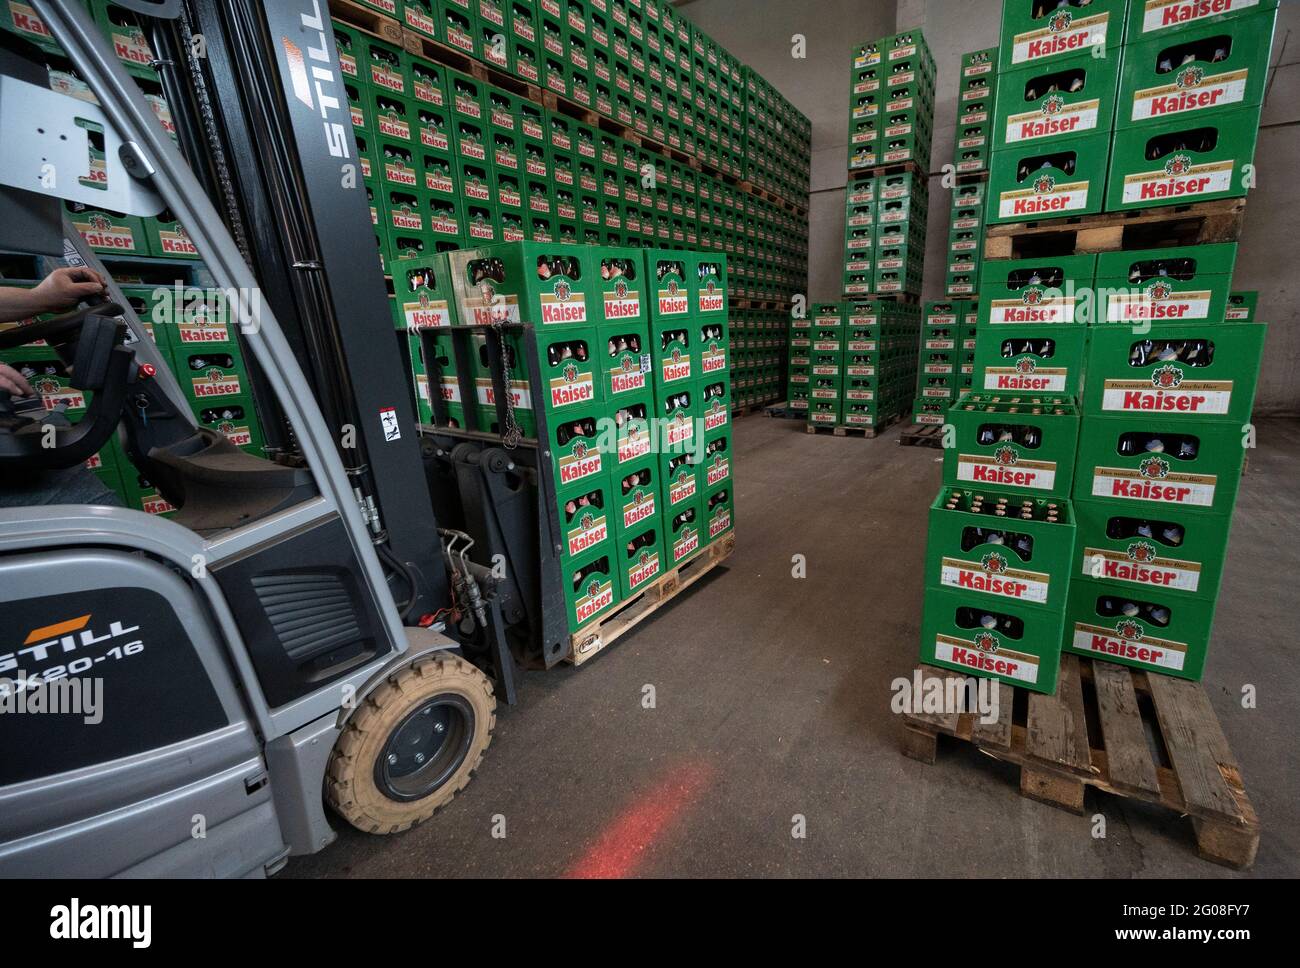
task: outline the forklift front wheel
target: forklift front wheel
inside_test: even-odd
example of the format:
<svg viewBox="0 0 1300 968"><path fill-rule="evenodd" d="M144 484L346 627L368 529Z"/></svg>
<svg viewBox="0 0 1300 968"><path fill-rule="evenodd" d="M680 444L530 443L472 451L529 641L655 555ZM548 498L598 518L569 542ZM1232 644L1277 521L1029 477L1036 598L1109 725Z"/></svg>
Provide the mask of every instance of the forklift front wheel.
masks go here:
<svg viewBox="0 0 1300 968"><path fill-rule="evenodd" d="M326 800L343 818L362 831L379 834L399 833L427 819L465 786L485 754L494 730L496 702L490 682L477 668L454 654L440 653L398 671L370 693L346 723L334 747L326 777Z"/></svg>

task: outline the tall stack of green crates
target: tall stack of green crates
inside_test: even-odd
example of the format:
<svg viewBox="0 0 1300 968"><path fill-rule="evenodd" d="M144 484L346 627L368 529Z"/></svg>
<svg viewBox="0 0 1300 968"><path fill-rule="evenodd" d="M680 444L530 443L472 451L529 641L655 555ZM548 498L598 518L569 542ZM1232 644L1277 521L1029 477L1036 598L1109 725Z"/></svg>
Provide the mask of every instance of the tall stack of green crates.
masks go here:
<svg viewBox="0 0 1300 968"><path fill-rule="evenodd" d="M1089 329L1081 443L1075 485L1080 550L1072 579L1065 650L1198 681L1203 673L1238 483L1244 460L1243 427L1249 426L1266 331L1265 323L1226 321L1237 243L1104 253L1096 258L1101 313Z"/></svg>
<svg viewBox="0 0 1300 968"><path fill-rule="evenodd" d="M935 72L934 61L918 29L858 46L853 50L849 136L849 180L846 197L845 266L842 291L848 297L920 295L928 198L928 170L932 132Z"/></svg>
<svg viewBox="0 0 1300 968"><path fill-rule="evenodd" d="M969 299L977 296L977 283L983 248L985 182L994 141L994 103L997 75L997 47L964 54L961 59L957 127L955 134L953 167L957 183L954 187L950 219L944 294L947 299Z"/></svg>
<svg viewBox="0 0 1300 968"><path fill-rule="evenodd" d="M1277 8L1276 0L1247 4L1094 0L1086 9L1010 0L1004 4L997 85L994 155L987 222L991 224L1242 197L1247 193Z"/></svg>
<svg viewBox="0 0 1300 968"><path fill-rule="evenodd" d="M866 430L884 427L906 408L914 380L920 312L915 305L893 301L864 299L814 305L809 327L791 331L808 335L791 337L791 358L809 362L790 365L790 406L807 412L807 422L814 427L842 427ZM798 407L795 401L806 399L806 407Z"/></svg>

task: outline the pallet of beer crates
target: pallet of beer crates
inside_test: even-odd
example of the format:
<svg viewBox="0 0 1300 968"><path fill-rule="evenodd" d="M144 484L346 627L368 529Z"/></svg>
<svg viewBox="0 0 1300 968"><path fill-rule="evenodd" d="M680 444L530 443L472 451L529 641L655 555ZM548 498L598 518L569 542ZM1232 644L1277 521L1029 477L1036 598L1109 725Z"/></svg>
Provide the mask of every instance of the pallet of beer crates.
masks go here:
<svg viewBox="0 0 1300 968"><path fill-rule="evenodd" d="M446 278L444 291L423 293L412 305L448 304L448 325L535 321L543 397L539 404L532 393L522 337L508 335L506 356L514 418L526 438L538 435L537 406L544 408L562 541L561 561L574 661L582 663L633 623L619 619L628 603L641 599L698 558L709 568L730 550L733 522L730 364L725 258L714 253L521 242L454 251L434 257L432 279ZM450 332L433 316L411 356L420 363L414 379L423 388L458 386ZM485 334L474 334L470 363L479 404L494 405ZM430 404L431 422L463 426L464 409L444 388L440 407ZM484 430L505 431L494 422Z"/></svg>

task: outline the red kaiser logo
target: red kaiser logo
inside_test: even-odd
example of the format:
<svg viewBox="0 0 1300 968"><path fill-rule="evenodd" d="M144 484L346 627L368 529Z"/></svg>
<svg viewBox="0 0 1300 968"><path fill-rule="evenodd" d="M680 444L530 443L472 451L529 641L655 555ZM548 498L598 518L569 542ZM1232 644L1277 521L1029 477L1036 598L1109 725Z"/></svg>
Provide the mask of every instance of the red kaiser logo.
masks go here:
<svg viewBox="0 0 1300 968"><path fill-rule="evenodd" d="M1053 192L1056 184L1054 175L1048 174L1044 174L1036 178L1033 184L1033 191L1037 194L1049 194Z"/></svg>
<svg viewBox="0 0 1300 968"><path fill-rule="evenodd" d="M1180 386L1184 378L1182 370L1172 364L1167 364L1153 371L1151 379L1153 386L1158 389L1174 389Z"/></svg>
<svg viewBox="0 0 1300 968"><path fill-rule="evenodd" d="M1160 480L1166 478L1170 470L1170 466L1167 460L1158 456L1151 456L1142 461L1138 467L1138 471L1141 476L1149 480Z"/></svg>
<svg viewBox="0 0 1300 968"><path fill-rule="evenodd" d="M1005 574L1008 567L1007 559L1001 554L997 552L991 552L984 555L981 560L981 567L987 572L991 574L998 575Z"/></svg>
<svg viewBox="0 0 1300 968"><path fill-rule="evenodd" d="M1023 375L1030 375L1036 372L1037 363L1034 358L1026 356L1021 358L1016 361L1015 366L1016 372Z"/></svg>
<svg viewBox="0 0 1300 968"><path fill-rule="evenodd" d="M1201 84L1205 76L1203 67L1195 65L1187 67L1178 74L1176 78L1176 86L1181 89L1193 88Z"/></svg>
<svg viewBox="0 0 1300 968"><path fill-rule="evenodd" d="M982 631L974 637L974 644L976 648L983 652L990 653L997 653L1000 647L1000 642L997 636L989 631Z"/></svg>
<svg viewBox="0 0 1300 968"><path fill-rule="evenodd" d="M1065 108L1065 99L1058 94L1054 94L1045 98L1041 106L1041 111L1044 116L1050 117L1058 115Z"/></svg>
<svg viewBox="0 0 1300 968"><path fill-rule="evenodd" d="M1138 563L1148 563L1154 561L1157 553L1155 547L1148 542L1142 541L1131 543L1125 551L1129 559Z"/></svg>
<svg viewBox="0 0 1300 968"><path fill-rule="evenodd" d="M1037 306L1042 304L1044 296L1044 291L1040 288L1032 287L1025 290L1022 294L1022 302L1028 306Z"/></svg>
<svg viewBox="0 0 1300 968"><path fill-rule="evenodd" d="M1123 639L1133 641L1143 638L1145 631L1142 625L1131 619L1126 619L1116 624L1115 628L1117 636Z"/></svg>
<svg viewBox="0 0 1300 968"><path fill-rule="evenodd" d="M1004 445L993 452L993 458L995 463L1000 466L1010 466L1015 465L1018 461L1018 454L1015 449L1008 445Z"/></svg>
<svg viewBox="0 0 1300 968"><path fill-rule="evenodd" d="M1188 173L1192 167L1192 160L1189 155L1183 154L1175 154L1165 163L1164 168L1166 175L1173 177L1181 176Z"/></svg>

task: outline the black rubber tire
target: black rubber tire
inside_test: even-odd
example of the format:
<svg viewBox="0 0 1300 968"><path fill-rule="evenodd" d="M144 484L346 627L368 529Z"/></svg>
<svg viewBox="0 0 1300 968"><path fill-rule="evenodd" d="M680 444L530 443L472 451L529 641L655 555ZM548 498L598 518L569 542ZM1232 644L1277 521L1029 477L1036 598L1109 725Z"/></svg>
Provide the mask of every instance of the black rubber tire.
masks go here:
<svg viewBox="0 0 1300 968"><path fill-rule="evenodd" d="M325 780L325 798L332 808L357 829L376 835L402 832L426 820L464 788L483 759L494 731L496 702L490 680L474 666L452 653L433 655L399 671L365 697L360 706L348 720L333 749ZM445 693L462 697L473 709L474 721L468 752L453 774L441 785L420 799L400 802L382 793L375 779L375 765L394 728L423 703Z"/></svg>

